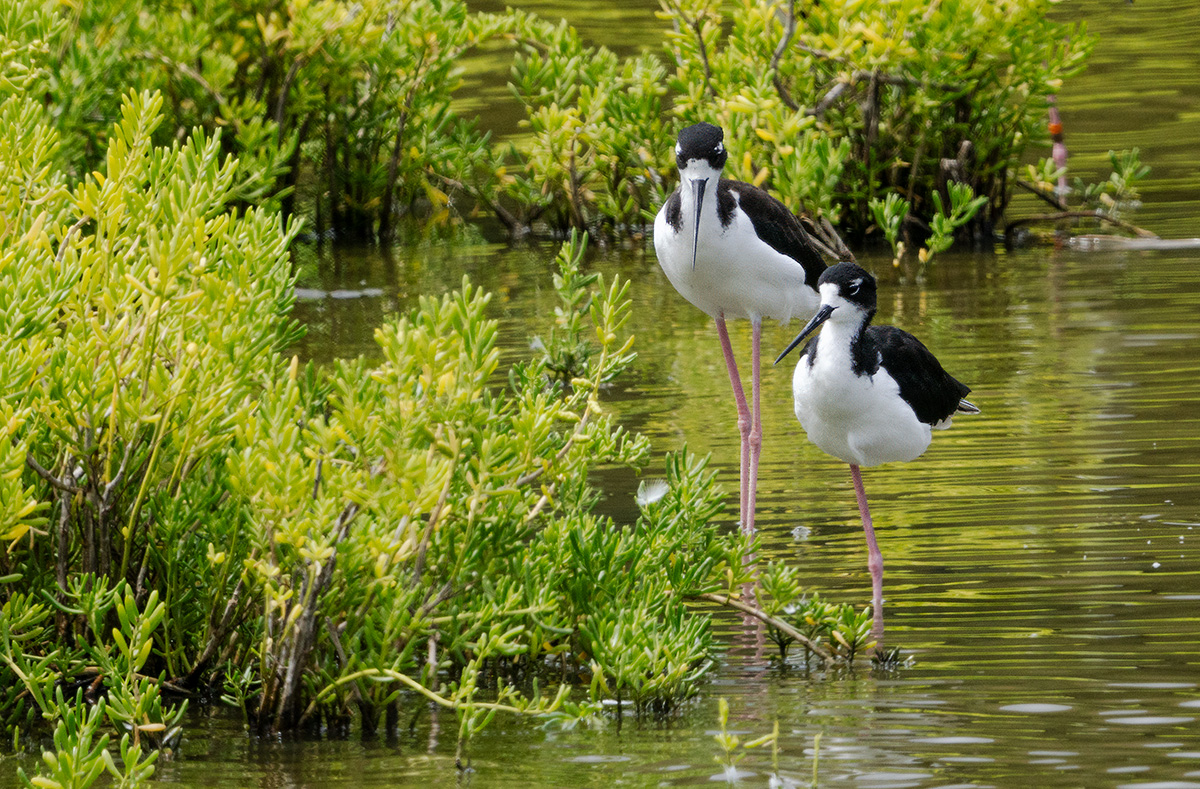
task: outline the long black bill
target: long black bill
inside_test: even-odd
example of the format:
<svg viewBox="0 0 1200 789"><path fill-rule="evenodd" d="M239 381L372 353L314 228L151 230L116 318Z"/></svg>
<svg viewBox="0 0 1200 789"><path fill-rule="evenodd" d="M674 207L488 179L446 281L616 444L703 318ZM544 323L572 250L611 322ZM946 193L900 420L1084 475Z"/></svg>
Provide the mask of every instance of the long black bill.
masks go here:
<svg viewBox="0 0 1200 789"><path fill-rule="evenodd" d="M695 193L695 202L696 206L694 226L693 257L692 268L695 269L697 255L699 226L703 202L703 197L707 183L707 179L698 179L693 182Z"/></svg>
<svg viewBox="0 0 1200 789"><path fill-rule="evenodd" d="M807 337L829 318L835 309L835 307L823 304L819 310L799 334L785 349L776 359L774 364L778 364L785 357Z"/></svg>

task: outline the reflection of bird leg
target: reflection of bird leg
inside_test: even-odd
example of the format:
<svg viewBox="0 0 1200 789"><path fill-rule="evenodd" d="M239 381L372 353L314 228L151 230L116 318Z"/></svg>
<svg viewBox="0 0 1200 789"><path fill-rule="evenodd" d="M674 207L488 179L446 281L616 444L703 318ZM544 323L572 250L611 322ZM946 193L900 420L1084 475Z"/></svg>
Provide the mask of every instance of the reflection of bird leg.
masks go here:
<svg viewBox="0 0 1200 789"><path fill-rule="evenodd" d="M1065 201L1068 189L1065 171L1068 159L1068 153L1065 143L1062 123L1055 103L1056 97L1050 96L1048 129L1051 135L1052 145L1051 157L1055 167L1061 171L1057 180L1056 194L1060 201Z"/></svg>
<svg viewBox="0 0 1200 789"><path fill-rule="evenodd" d="M873 619L873 634L877 643L877 649L882 649L884 629L882 606L883 559L877 543L859 466L851 463L850 467L863 526L868 546L868 564L872 581Z"/></svg>

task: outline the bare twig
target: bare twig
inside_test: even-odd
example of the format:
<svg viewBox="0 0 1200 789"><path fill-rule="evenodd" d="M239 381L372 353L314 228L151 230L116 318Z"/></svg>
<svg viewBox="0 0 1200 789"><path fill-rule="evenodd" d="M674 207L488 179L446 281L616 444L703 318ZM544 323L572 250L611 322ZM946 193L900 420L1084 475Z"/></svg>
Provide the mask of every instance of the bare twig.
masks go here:
<svg viewBox="0 0 1200 789"><path fill-rule="evenodd" d="M61 242L56 257L56 263L61 263L69 244L73 234L82 229L82 226L93 218L85 214L74 224L68 229Z"/></svg>
<svg viewBox="0 0 1200 789"><path fill-rule="evenodd" d="M342 627L334 625L330 618L325 617L324 621L327 632L338 656L339 664L343 669L348 663L348 658L339 636L340 631L344 628L345 622L342 623Z"/></svg>
<svg viewBox="0 0 1200 789"><path fill-rule="evenodd" d="M1016 185L1030 192L1059 211L1066 211L1070 209L1065 202L1060 197L1024 180L1018 179Z"/></svg>
<svg viewBox="0 0 1200 789"><path fill-rule="evenodd" d="M430 668L429 676L432 684L431 691L437 694L440 690L440 681L438 670L437 644L439 639L439 631L433 629L428 636L427 645L427 664Z"/></svg>
<svg viewBox="0 0 1200 789"><path fill-rule="evenodd" d="M769 625L776 628L791 638L799 642L827 663L833 663L833 658L831 654L785 622L769 615L757 608L727 596L711 593L701 593L693 597L728 606L752 616Z"/></svg>
<svg viewBox="0 0 1200 789"><path fill-rule="evenodd" d="M349 502L340 514L335 525L331 554L321 565L316 577L302 595L300 605L302 610L293 626L293 633L280 664L286 665L286 671L274 705L273 728L277 731L282 730L284 718L294 701L316 638L315 620L322 596L332 577L336 564L338 546L347 537L352 523L359 511L359 505ZM270 701L264 696L264 702Z"/></svg>
<svg viewBox="0 0 1200 789"><path fill-rule="evenodd" d="M175 61L164 55L146 51L141 53L141 57L159 62L191 79L213 98L230 121L238 126L238 120L227 111L228 105L222 94L213 87L203 75L185 63Z"/></svg>
<svg viewBox="0 0 1200 789"><path fill-rule="evenodd" d="M851 87L851 83L844 81L840 81L835 84L815 106L806 111L806 114L819 118Z"/></svg>
<svg viewBox="0 0 1200 789"><path fill-rule="evenodd" d="M282 145L285 132L284 116L289 91L300 69L307 61L307 57L301 56L295 59L290 67L278 94L274 119L277 127L277 145Z"/></svg>
<svg viewBox="0 0 1200 789"><path fill-rule="evenodd" d="M710 95L716 98L718 94L711 81L712 74L706 45L703 39L700 20L698 19L690 21L696 35L699 47L699 51L702 61L704 69L704 77L706 86Z"/></svg>
<svg viewBox="0 0 1200 789"><path fill-rule="evenodd" d="M197 685L201 674L208 666L213 657L228 631L240 602L241 596L244 586L244 578L239 580L229 598L220 619L215 622L210 632L205 648L195 662L191 670L179 681L184 687L193 688Z"/></svg>
<svg viewBox="0 0 1200 789"><path fill-rule="evenodd" d="M1055 213L1035 215L1014 220L1006 224L1006 235L1014 228L1022 225L1040 222L1051 222L1066 219L1079 219L1088 218L1097 219L1105 223L1111 224L1134 234L1142 238L1160 238L1157 234L1120 219L1106 215L1100 211L1090 210L1069 210Z"/></svg>
<svg viewBox="0 0 1200 789"><path fill-rule="evenodd" d="M65 610L68 589L67 576L68 564L70 552L69 548L70 502L71 495L64 490L60 495L60 518L57 536L56 581L59 590L57 597L59 605L59 610L56 614L56 628L60 643L64 643L67 627L68 618Z"/></svg>
<svg viewBox="0 0 1200 789"><path fill-rule="evenodd" d="M851 88L862 82L871 83L873 91L877 91L878 85L883 84L901 87L931 87L944 92L956 93L962 90L962 86L949 83L928 83L920 79L875 71L860 70L841 77L829 90L820 101L804 113L819 118ZM833 60L839 60L826 53L796 44L796 48L818 57L827 57Z"/></svg>
<svg viewBox="0 0 1200 789"><path fill-rule="evenodd" d="M825 249L832 251L833 255L838 261L847 262L855 262L856 258L827 218L822 215L816 220L819 231L817 235Z"/></svg>
<svg viewBox="0 0 1200 789"><path fill-rule="evenodd" d="M31 453L27 453L26 460L27 466L35 472L53 487L61 492L73 495L79 492L79 488L69 482L71 476L64 476L61 480L38 463Z"/></svg>
<svg viewBox="0 0 1200 789"><path fill-rule="evenodd" d="M784 24L784 35L774 51L770 65L773 83L781 99L788 108L794 111L798 110L799 106L792 97L790 93L784 85L778 71L778 67L784 54L789 46L796 30L795 7L795 0L790 0Z"/></svg>
<svg viewBox="0 0 1200 789"><path fill-rule="evenodd" d="M704 71L704 78L707 91L712 97L716 98L718 94L711 81L712 73L706 45L702 32L702 21L700 17L692 18L687 16L677 4L671 2L670 7L683 22L694 32L698 45L698 49Z"/></svg>

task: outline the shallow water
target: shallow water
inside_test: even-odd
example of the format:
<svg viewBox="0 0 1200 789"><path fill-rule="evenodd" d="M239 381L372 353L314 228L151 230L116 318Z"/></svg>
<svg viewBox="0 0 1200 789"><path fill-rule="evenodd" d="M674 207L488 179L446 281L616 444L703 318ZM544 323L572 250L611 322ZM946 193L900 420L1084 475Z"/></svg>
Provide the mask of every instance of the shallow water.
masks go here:
<svg viewBox="0 0 1200 789"><path fill-rule="evenodd" d="M698 700L672 720L566 731L500 718L471 745L472 773L454 772L454 717L421 715L398 740L263 741L246 737L235 714L220 708L193 712L178 758L159 767L162 781L186 786L263 787L385 786L570 787L707 785L732 778L717 761L717 698L729 700L732 728L751 740L780 725L780 752L752 751L738 765L738 786L765 787L774 771L789 785L807 786L815 763L821 787L1200 787L1200 252L1196 251L1093 252L1035 249L1009 254L943 256L923 279L906 278L879 257L860 260L880 277L880 320L919 335L952 373L970 385L983 415L957 420L918 461L864 471L884 559L888 639L910 663L893 673L808 674L797 656L781 667L757 627L719 613L724 660ZM1138 145L1152 171L1137 222L1169 237L1200 236L1200 49L1200 11L1191 0L1071 0L1056 12L1084 15L1101 39L1090 68L1059 96L1075 168L1092 177L1102 173L1108 149ZM555 303L549 272L556 245L510 249L474 238L451 247L434 243L385 255L375 250L301 251L306 294L295 313L311 330L296 352L317 360L373 352L372 328L426 294L457 288L464 273L493 295L509 360L522 357ZM627 427L650 435L656 460L643 476L656 476L664 452L684 447L711 455L736 508L738 444L729 387L712 323L674 294L647 249L607 251L594 265L633 280L638 361L608 399ZM866 604L870 595L865 549L847 469L807 444L790 410L790 365L764 371L764 448L757 509L764 557L787 559L802 571L806 585L835 600ZM620 521L633 518L636 475L617 470L602 475L605 511ZM624 41L642 13L650 42L657 38L654 3L618 3ZM604 35L603 3L567 8L590 35ZM798 328L764 327L764 356L774 356ZM733 324L734 349L747 356L749 327Z"/></svg>

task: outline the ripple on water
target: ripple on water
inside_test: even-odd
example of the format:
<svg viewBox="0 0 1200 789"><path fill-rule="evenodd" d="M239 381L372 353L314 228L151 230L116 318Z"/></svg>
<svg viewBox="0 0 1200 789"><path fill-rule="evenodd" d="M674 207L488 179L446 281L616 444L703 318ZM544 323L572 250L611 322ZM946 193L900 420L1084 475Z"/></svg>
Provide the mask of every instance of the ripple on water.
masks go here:
<svg viewBox="0 0 1200 789"><path fill-rule="evenodd" d="M928 773L884 772L873 772L856 775L855 784L870 789L901 789L904 787L919 786L932 776Z"/></svg>
<svg viewBox="0 0 1200 789"><path fill-rule="evenodd" d="M1050 703L1020 703L1001 706L999 709L1006 712L1014 712L1030 714L1042 714L1064 712L1073 708L1069 705Z"/></svg>
<svg viewBox="0 0 1200 789"><path fill-rule="evenodd" d="M631 760L629 756L610 754L594 754L574 757L563 760L570 763L591 764L601 764L610 763L627 762Z"/></svg>
<svg viewBox="0 0 1200 789"><path fill-rule="evenodd" d="M1133 715L1135 716L1115 716L1109 719L1114 723L1128 725L1179 725L1192 722L1195 718L1191 716L1151 716Z"/></svg>

